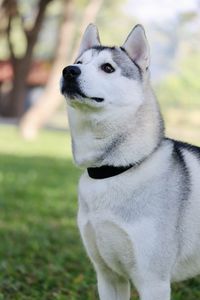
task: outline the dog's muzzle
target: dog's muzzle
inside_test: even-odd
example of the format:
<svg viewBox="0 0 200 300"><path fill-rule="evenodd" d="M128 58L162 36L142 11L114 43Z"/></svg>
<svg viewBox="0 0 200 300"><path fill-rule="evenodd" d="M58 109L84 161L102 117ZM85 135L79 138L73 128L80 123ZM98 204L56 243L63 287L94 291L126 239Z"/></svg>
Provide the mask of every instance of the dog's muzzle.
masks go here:
<svg viewBox="0 0 200 300"><path fill-rule="evenodd" d="M84 94L81 90L78 83L78 80L77 80L81 73L81 69L77 66L71 65L66 67L65 67L62 72L63 78L61 89L62 94L66 94L69 98L74 99L77 97L80 98L85 98L93 100L97 102L101 102L105 100L103 98L95 97L91 97Z"/></svg>
<svg viewBox="0 0 200 300"><path fill-rule="evenodd" d="M62 82L61 90L62 94L66 94L69 98L74 98L75 96L80 94L80 90L79 85L77 81L77 79L81 73L81 71L79 67L71 65L64 68L62 72L63 77Z"/></svg>

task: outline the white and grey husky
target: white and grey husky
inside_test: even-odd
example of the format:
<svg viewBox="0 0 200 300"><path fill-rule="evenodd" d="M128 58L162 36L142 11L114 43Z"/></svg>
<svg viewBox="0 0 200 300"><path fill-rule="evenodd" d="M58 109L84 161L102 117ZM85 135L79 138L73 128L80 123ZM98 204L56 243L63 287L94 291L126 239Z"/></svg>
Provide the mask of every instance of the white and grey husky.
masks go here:
<svg viewBox="0 0 200 300"><path fill-rule="evenodd" d="M99 295L101 300L128 300L130 296L130 281L134 284L142 300L170 300L170 282L179 281L200 274L200 148L170 139L165 137L163 121L158 105L150 84L149 73L149 49L143 27L139 24L132 30L122 47L109 47L101 46L97 29L92 23L87 28L82 40L78 57L74 64L64 68L61 83L61 90L67 100L69 121L71 134L74 159L77 165L86 169L79 182L79 201L78 224L84 245L97 273Z"/></svg>

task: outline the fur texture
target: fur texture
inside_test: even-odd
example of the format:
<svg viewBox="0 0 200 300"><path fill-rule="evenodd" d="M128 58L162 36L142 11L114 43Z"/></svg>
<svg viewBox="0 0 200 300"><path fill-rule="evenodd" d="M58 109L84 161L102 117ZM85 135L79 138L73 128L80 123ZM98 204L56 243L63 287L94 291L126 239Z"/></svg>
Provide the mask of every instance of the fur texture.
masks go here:
<svg viewBox="0 0 200 300"><path fill-rule="evenodd" d="M130 281L134 284L139 293L141 300L170 300L170 282L183 280L200 273L200 148L165 138L163 120L155 97L152 91L149 78L149 49L143 28L139 25L134 28L121 48L101 46L97 30L94 25L89 25L84 35L77 61L73 64L74 69L68 67L64 69L61 84L62 93L66 96L74 159L76 164L84 168L107 166L134 166L119 175L103 179L94 179L89 176L87 170L82 174L79 184L79 201L78 224L84 245L97 273L99 296L101 300L130 300Z"/></svg>

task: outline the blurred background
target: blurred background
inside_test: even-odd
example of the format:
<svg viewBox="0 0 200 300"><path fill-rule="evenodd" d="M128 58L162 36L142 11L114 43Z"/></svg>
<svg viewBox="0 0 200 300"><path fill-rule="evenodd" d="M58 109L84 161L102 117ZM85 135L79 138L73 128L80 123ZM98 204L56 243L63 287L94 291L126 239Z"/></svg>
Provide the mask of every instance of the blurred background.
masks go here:
<svg viewBox="0 0 200 300"><path fill-rule="evenodd" d="M79 47L81 36L89 22L97 23L102 43L108 45L121 45L134 25L141 22L145 27L151 50L151 77L153 86L158 98L166 123L167 136L200 145L200 0L139 0L0 0L0 242L0 299L53 300L97 299L95 274L84 252L76 226L76 215L77 203L76 188L80 171L73 166L65 102L59 92L59 81L63 67L73 62ZM182 299L195 300L200 298L200 277L184 283L173 285L173 299L177 300ZM137 293L133 289L132 296L137 299Z"/></svg>

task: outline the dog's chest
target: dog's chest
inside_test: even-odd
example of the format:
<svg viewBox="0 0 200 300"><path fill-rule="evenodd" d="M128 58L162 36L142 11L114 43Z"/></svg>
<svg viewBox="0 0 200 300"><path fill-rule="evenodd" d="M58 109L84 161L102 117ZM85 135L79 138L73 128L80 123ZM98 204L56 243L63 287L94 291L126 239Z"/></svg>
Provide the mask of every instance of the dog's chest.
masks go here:
<svg viewBox="0 0 200 300"><path fill-rule="evenodd" d="M126 187L122 188L122 184L115 182L111 182L107 182L99 181L98 184L88 186L88 183L82 182L79 189L79 203L78 224L84 244L90 257L95 263L108 266L111 269L121 275L124 275L129 273L134 264L134 247L132 237L132 229L129 223L129 217L130 207L125 207L124 202L127 195L125 195Z"/></svg>
<svg viewBox="0 0 200 300"><path fill-rule="evenodd" d="M94 214L93 217L88 216L85 220L85 223L81 227L81 233L87 250L89 255L94 262L102 266L106 265L111 269L121 275L124 275L129 273L130 268L132 268L134 263L134 255L133 244L129 235L128 231L124 228L122 224L117 223L111 218L105 216L101 218Z"/></svg>

